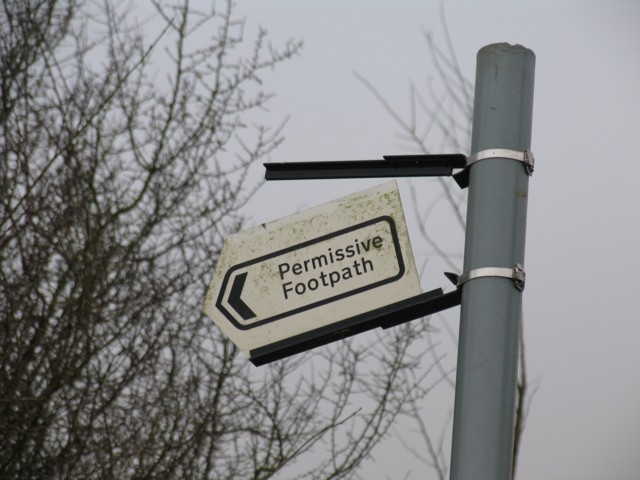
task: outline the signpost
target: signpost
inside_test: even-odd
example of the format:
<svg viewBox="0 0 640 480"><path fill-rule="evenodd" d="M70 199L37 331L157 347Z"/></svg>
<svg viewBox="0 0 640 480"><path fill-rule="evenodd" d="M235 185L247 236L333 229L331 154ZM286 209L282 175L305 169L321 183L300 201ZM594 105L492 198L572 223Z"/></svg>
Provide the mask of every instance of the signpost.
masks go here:
<svg viewBox="0 0 640 480"><path fill-rule="evenodd" d="M289 350L293 344L316 339L322 344L327 337L345 336L347 331L368 320L364 314L417 295L421 293L396 180L369 189L233 235L227 239L218 262L217 270L206 298L204 310L241 350L248 354L254 363L260 363L260 354L281 347Z"/></svg>
<svg viewBox="0 0 640 480"><path fill-rule="evenodd" d="M477 64L471 154L387 156L383 161L305 162L266 164L266 180L319 179L418 176L452 176L461 188L469 187L463 275L446 274L456 285L456 291L445 294L439 289L421 294L397 187L394 181L229 237L225 244L205 304L205 311L256 366L375 327L386 328L461 304L461 313L451 465L451 480L511 479L518 342L525 274L523 264L529 176L533 173L534 160L530 150L535 54L521 45L495 44L479 50ZM464 169L453 175L454 168Z"/></svg>
<svg viewBox="0 0 640 480"><path fill-rule="evenodd" d="M533 107L535 56L532 51L519 45L495 44L484 47L478 52L475 87L471 155L468 160L469 180L464 268L459 284L463 282L453 430L450 480L507 480L512 478L515 406L518 362L518 349L524 281L524 259L529 177L533 171L534 162L530 151Z"/></svg>

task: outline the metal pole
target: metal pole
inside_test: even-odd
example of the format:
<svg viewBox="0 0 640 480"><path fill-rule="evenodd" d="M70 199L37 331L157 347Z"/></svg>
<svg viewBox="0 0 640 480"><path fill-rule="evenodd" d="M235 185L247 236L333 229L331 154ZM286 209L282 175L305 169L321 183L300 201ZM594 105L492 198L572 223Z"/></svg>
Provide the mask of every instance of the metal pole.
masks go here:
<svg viewBox="0 0 640 480"><path fill-rule="evenodd" d="M534 52L521 46L494 43L478 51L476 76L471 150L472 155L494 148L497 154L472 164L470 170L463 278L474 270L479 275L463 283L451 463L451 480L506 480L512 477L515 402L518 358L518 344L521 316L522 294L512 279L493 276L492 272L504 272L518 264L524 265L525 235L528 186L528 173L523 163L508 157L509 151L522 152L530 148L535 58ZM479 270L484 267L503 267Z"/></svg>

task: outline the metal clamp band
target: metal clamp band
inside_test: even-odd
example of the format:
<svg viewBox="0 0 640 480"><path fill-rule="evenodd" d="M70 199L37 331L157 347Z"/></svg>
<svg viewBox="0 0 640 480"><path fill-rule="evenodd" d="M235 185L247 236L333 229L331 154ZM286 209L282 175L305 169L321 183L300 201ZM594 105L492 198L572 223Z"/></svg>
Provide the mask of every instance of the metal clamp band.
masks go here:
<svg viewBox="0 0 640 480"><path fill-rule="evenodd" d="M526 274L524 268L521 264L517 264L513 268L497 267L483 267L474 269L459 276L456 283L457 287L459 287L465 283L476 278L485 277L501 277L515 280L514 284L518 290L522 291L524 290Z"/></svg>
<svg viewBox="0 0 640 480"><path fill-rule="evenodd" d="M534 170L535 160L533 153L529 150L519 151L508 149L485 149L487 150L482 150L471 155L467 158L467 167L476 162L482 160L494 158L504 158L518 161L523 163L526 171L529 176L531 176Z"/></svg>

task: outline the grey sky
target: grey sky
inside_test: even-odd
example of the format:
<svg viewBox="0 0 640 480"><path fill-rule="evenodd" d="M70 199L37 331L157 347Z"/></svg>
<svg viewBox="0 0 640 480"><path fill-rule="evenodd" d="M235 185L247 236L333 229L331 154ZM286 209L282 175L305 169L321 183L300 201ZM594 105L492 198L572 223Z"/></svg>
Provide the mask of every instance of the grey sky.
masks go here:
<svg viewBox="0 0 640 480"><path fill-rule="evenodd" d="M623 1L476 1L450 0L445 8L453 44L466 77L473 80L477 50L493 42L521 43L537 55L532 151L536 154L536 170L531 180L526 260L527 284L524 302L525 330L530 374L540 387L533 400L519 463L519 479L635 479L640 477L640 317L635 306L638 287L636 270L640 265L639 165L637 149L640 103L640 1ZM445 45L437 1L350 1L238 0L238 8L248 16L248 34L259 23L267 27L275 44L292 36L306 41L302 56L282 65L265 84L277 94L264 118L277 121L291 114L285 132L287 140L270 160L279 161L381 158L383 154L405 153L395 139L396 125L352 73L354 69L372 82L394 107L407 114L409 82L426 91L427 78L434 76L422 30L432 31L437 41ZM264 185L247 208L255 222L264 222L381 182L374 181L337 181L329 182L283 182ZM394 436L377 452L374 472L384 471L392 479L411 471L409 478L428 478L425 467L407 454ZM460 266L464 238L444 210L429 218L428 229L446 246ZM442 273L445 269L418 237L412 238L417 263L428 261L423 289L447 285ZM450 395L424 407L435 423L449 414ZM439 192L434 182L414 181L426 207ZM457 331L457 309L445 317ZM407 183L403 180L403 203L410 204Z"/></svg>

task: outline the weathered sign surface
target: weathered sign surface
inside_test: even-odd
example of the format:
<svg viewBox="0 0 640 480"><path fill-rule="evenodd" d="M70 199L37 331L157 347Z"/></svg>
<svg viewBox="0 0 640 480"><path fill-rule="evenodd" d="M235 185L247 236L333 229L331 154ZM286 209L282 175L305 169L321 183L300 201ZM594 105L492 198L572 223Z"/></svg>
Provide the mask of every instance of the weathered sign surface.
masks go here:
<svg viewBox="0 0 640 480"><path fill-rule="evenodd" d="M307 338L331 332L331 326L336 324L336 331L348 327L346 320L372 310L420 294L420 288L397 186L395 180L230 236L225 243L203 309L232 341L250 357L258 349L292 339Z"/></svg>

